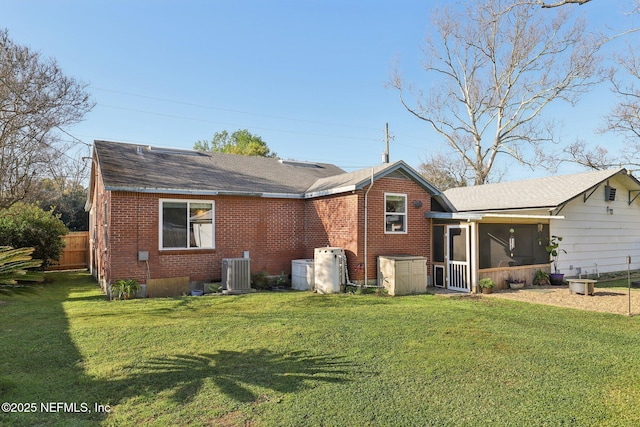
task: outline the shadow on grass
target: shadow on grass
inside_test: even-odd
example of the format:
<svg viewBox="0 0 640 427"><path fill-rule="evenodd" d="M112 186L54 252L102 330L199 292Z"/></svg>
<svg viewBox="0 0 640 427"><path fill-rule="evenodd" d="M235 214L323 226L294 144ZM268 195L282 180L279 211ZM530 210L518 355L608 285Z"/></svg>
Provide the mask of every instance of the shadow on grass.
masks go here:
<svg viewBox="0 0 640 427"><path fill-rule="evenodd" d="M121 398L137 396L142 389L147 393L157 393L167 390L174 390L172 398L176 403L187 403L198 393L206 381L211 381L225 396L240 402L254 402L260 397L250 388L259 387L285 393L300 391L316 382L340 383L350 381L348 377L352 372L349 364L341 358L331 355L312 355L302 352L283 354L264 349L253 349L245 351L221 351L212 354L176 355L165 358L155 358L134 369L143 369L142 373L128 376L119 386L115 384Z"/></svg>
<svg viewBox="0 0 640 427"><path fill-rule="evenodd" d="M90 289L96 283L87 272L46 274L48 280L23 293L16 293L3 299L4 304L0 305L0 340L2 347L0 354L0 398L3 402L20 403L30 402L36 405L29 411L17 411L0 413L0 425L10 425L15 426L81 424L88 420L97 421L105 418L106 413L82 411L79 403L102 403L96 398L101 394L95 390L95 382L83 371L83 358L69 334L69 321L62 305L71 298L69 294ZM51 402L77 403L80 410L43 411L40 405ZM85 299L92 300L101 298L92 296Z"/></svg>
<svg viewBox="0 0 640 427"><path fill-rule="evenodd" d="M171 401L187 404L206 387L215 386L221 394L239 402L253 402L260 399L260 389L288 393L304 390L320 383L348 383L355 374L350 363L340 356L299 352L280 353L261 348L242 351L223 350L211 353L177 354L148 360L125 368L121 377L112 379L99 379L86 374L84 357L77 347L70 333L69 319L63 305L70 301L102 302L104 296L86 293L94 284L93 279L85 273L58 275L55 283L44 285L32 295L17 295L3 298L0 307L0 340L2 347L0 354L0 400L8 402L59 402L97 404L115 405L140 396L165 393ZM69 425L100 421L108 417L107 413L93 411L89 412L37 413L0 413L0 425L28 426L35 425ZM179 309L192 309L188 300ZM95 351L109 351L106 342L104 347Z"/></svg>

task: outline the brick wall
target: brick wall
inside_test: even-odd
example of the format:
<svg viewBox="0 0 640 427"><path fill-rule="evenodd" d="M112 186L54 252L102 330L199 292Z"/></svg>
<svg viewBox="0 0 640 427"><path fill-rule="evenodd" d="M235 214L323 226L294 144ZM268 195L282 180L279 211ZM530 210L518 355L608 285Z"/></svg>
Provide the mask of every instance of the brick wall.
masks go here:
<svg viewBox="0 0 640 427"><path fill-rule="evenodd" d="M147 263L138 261L138 251L149 251L148 269L151 278L157 278L189 276L192 281L221 279L222 258L241 258L245 250L250 252L252 272L264 270L271 274L290 273L291 260L304 257L304 201L296 199L271 199L251 197L222 196L197 198L180 195L163 195L142 193L114 192L111 197L111 275L112 280L123 278L135 278L144 283L147 276ZM215 249L159 250L159 216L161 199L207 200L214 201L215 229Z"/></svg>
<svg viewBox="0 0 640 427"><path fill-rule="evenodd" d="M368 195L367 236L367 270L368 282L377 278L377 257L381 255L397 255L402 254L424 256L430 261L431 247L430 239L431 229L430 220L424 218L424 213L430 210L431 197L417 184L411 180L392 178L383 178L376 181ZM307 220L306 233L306 258L313 258L313 248L330 245L345 248L350 278L355 281L362 281L364 277L364 210L367 187L352 194L342 194L317 198L307 202L306 216ZM386 193L407 194L407 234L391 234L385 233L384 197ZM414 207L414 201L420 201L422 206L418 208Z"/></svg>
<svg viewBox="0 0 640 427"><path fill-rule="evenodd" d="M122 278L134 278L145 283L147 276L147 264L138 260L138 251L149 251L148 269L151 278L190 276L191 280L219 280L221 276L221 263L223 258L243 257L243 251L249 251L253 272L264 270L270 274L291 273L291 259L312 258L314 248L328 245L342 247L346 250L351 280L364 280L364 199L367 188L355 192L306 200L230 196L194 197L140 193L103 191L97 175L92 216L94 223L95 267L97 275L107 283ZM424 212L430 210L430 196L413 181L393 178L382 178L374 183L368 197L368 279L375 280L377 273L377 257L381 255L404 254L424 256L430 259L430 221L424 218ZM160 199L211 200L215 202L215 249L175 250L159 250L159 221ZM384 192L407 194L407 234L385 234ZM107 201L107 242L104 241L104 201ZM414 207L414 201L421 201L422 207Z"/></svg>
<svg viewBox="0 0 640 427"><path fill-rule="evenodd" d="M374 182L373 186L368 196L368 245L367 257L369 282L377 277L377 257L381 255L414 255L427 257L429 264L431 260L431 221L424 217L424 213L430 210L431 196L414 181L391 178L383 178ZM407 194L407 234L393 234L385 233L385 210L384 201L385 193ZM368 187L362 190L361 202L362 210L360 214L362 224L364 221L364 195ZM421 202L421 207L414 207L414 202ZM364 272L360 277L364 278ZM360 231L364 234L364 230Z"/></svg>

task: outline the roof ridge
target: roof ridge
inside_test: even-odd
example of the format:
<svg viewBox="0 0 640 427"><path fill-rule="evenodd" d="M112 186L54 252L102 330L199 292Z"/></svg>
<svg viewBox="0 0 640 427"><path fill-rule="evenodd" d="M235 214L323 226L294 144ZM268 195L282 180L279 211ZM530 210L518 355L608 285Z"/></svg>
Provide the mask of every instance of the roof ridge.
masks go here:
<svg viewBox="0 0 640 427"><path fill-rule="evenodd" d="M623 168L611 168L609 169L603 169L560 175L552 175L541 177L535 177L509 181L505 181L475 185L467 186L455 187L445 190L445 192L452 190L469 190L480 187L485 188L491 186L501 186L513 184L528 183L538 181L568 179L575 177L609 173L611 176L627 169Z"/></svg>

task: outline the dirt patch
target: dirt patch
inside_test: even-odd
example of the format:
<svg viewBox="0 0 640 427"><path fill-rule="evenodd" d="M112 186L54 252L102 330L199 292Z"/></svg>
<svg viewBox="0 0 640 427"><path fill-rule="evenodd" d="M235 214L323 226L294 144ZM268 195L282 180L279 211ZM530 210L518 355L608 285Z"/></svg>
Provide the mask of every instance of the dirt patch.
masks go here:
<svg viewBox="0 0 640 427"><path fill-rule="evenodd" d="M596 285L593 295L570 294L568 286L554 286L548 287L525 288L517 290L497 290L490 294L482 294L483 297L508 299L540 304L594 311L626 315L629 314L629 294L627 290L609 289L598 289ZM631 291L631 315L640 315L640 291L633 289Z"/></svg>

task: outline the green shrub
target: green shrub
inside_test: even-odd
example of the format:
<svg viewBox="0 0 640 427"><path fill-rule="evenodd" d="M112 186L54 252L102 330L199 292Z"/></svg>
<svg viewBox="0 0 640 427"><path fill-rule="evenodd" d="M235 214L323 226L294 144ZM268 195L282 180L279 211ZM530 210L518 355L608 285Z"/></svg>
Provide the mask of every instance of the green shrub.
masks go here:
<svg viewBox="0 0 640 427"><path fill-rule="evenodd" d="M222 285L219 283L211 283L210 285L209 283L208 289L210 293L218 293L222 291Z"/></svg>
<svg viewBox="0 0 640 427"><path fill-rule="evenodd" d="M129 299L134 297L140 289L140 285L136 279L120 279L111 284L111 299Z"/></svg>
<svg viewBox="0 0 640 427"><path fill-rule="evenodd" d="M68 230L61 220L50 211L45 211L37 206L23 203L17 203L6 209L0 210L0 243L16 248L34 247L33 258L42 260L41 268L46 269L52 260L59 261L64 245L63 236L67 234Z"/></svg>
<svg viewBox="0 0 640 427"><path fill-rule="evenodd" d="M252 274L251 277L251 284L254 289L261 290L266 290L270 289L269 278L267 272L263 270Z"/></svg>
<svg viewBox="0 0 640 427"><path fill-rule="evenodd" d="M480 288L492 288L496 286L495 282L490 278L483 278L479 280L478 284Z"/></svg>

